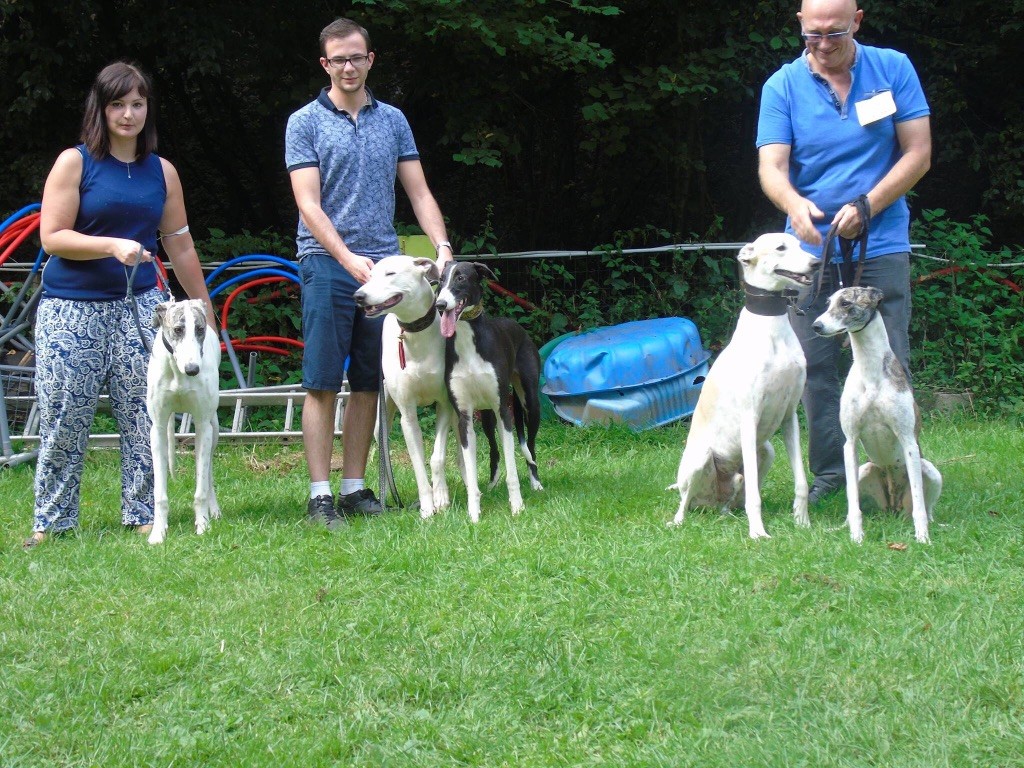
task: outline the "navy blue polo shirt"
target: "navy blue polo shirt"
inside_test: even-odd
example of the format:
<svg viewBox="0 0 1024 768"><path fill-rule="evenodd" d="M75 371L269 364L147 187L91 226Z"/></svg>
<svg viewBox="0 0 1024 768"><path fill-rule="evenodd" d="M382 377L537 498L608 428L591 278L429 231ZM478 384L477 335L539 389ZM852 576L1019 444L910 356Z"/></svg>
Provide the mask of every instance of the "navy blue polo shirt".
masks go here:
<svg viewBox="0 0 1024 768"><path fill-rule="evenodd" d="M394 227L395 205L395 186L398 162L420 159L408 120L399 109L375 99L367 88L369 103L362 108L355 122L347 112L334 106L324 88L317 99L292 114L286 124L285 161L288 172L309 167L319 167L321 182L321 206L350 250L356 254L376 258L399 253L398 239ZM299 218L297 236L298 257L328 253Z"/></svg>

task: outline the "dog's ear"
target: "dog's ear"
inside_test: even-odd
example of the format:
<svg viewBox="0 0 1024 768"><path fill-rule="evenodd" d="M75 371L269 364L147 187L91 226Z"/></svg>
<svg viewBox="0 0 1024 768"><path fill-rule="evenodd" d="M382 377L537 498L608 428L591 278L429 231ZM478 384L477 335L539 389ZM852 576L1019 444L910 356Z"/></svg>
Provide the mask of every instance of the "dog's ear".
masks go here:
<svg viewBox="0 0 1024 768"><path fill-rule="evenodd" d="M426 280L432 284L436 284L440 278L440 273L436 263L433 259L421 257L414 259L414 264L420 268Z"/></svg>
<svg viewBox="0 0 1024 768"><path fill-rule="evenodd" d="M871 308L877 308L878 304L883 300L884 296L883 292L881 290L874 287L869 287L865 289L866 297Z"/></svg>
<svg viewBox="0 0 1024 768"><path fill-rule="evenodd" d="M163 323L166 313L168 305L165 303L160 303L154 308L154 312L151 321L151 326L158 329Z"/></svg>
<svg viewBox="0 0 1024 768"><path fill-rule="evenodd" d="M737 257L742 264L748 265L756 261L755 254L755 247L754 243L748 243L742 247Z"/></svg>
<svg viewBox="0 0 1024 768"><path fill-rule="evenodd" d="M478 275L481 280L488 279L496 282L497 278L490 268L483 264L476 261L473 265L476 270Z"/></svg>

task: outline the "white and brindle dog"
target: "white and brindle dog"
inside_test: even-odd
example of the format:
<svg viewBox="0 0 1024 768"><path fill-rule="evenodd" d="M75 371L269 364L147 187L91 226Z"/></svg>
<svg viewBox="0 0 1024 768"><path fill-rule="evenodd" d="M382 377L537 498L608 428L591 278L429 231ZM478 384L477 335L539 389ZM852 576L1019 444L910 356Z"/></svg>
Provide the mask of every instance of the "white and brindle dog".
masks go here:
<svg viewBox="0 0 1024 768"><path fill-rule="evenodd" d="M399 412L403 433L417 483L421 518L427 518L449 505L449 491L445 476L446 443L453 412L445 384L445 341L442 337L432 284L439 280L440 274L433 259L391 255L374 264L370 278L355 294L355 300L370 318L387 312L382 331L382 371L384 379L386 426L391 426L396 408ZM427 475L422 431L418 419L417 406L437 406L435 442L430 464L432 482Z"/></svg>
<svg viewBox="0 0 1024 768"><path fill-rule="evenodd" d="M808 487L800 447L797 411L806 379L805 357L787 314L790 297L801 287L810 285L820 261L802 250L799 242L792 234L763 234L738 253L747 299L730 342L719 355L706 377L695 409L673 489L678 489L682 500L670 525L681 524L690 506L717 506L724 512L736 506L743 498L751 538L769 538L762 521L761 485L775 454L770 439L781 428L795 482L794 517L797 525L808 526Z"/></svg>
<svg viewBox="0 0 1024 768"><path fill-rule="evenodd" d="M162 302L155 309L153 324L157 331L147 371L147 407L152 420L150 436L154 467L155 514L153 527L148 540L150 544L161 544L167 535L169 506L167 488L168 477L173 471L175 445L174 413L191 413L195 427L196 485L194 504L196 534L203 534L208 529L210 518L220 518L220 510L214 489L212 459L218 436L217 408L219 400L219 369L221 354L217 336L207 325L205 305L199 300Z"/></svg>
<svg viewBox="0 0 1024 768"><path fill-rule="evenodd" d="M848 333L854 359L840 400L840 421L846 438L844 454L848 504L848 523L852 540L860 544L864 538L861 498L882 509L909 513L913 519L916 541L929 543L928 523L942 488L942 476L932 464L921 456L918 439L921 425L920 416L907 375L891 348L883 320L877 308L884 295L876 288L844 288L831 295L827 310L816 319L812 326L815 332L826 337ZM858 468L858 440L864 447L869 461Z"/></svg>
<svg viewBox="0 0 1024 768"><path fill-rule="evenodd" d="M470 519L475 523L480 517L480 493L477 477L476 437L472 421L474 411L480 410L483 427L492 433L496 422L500 429L511 512L517 515L524 507L514 453L513 422L520 447L529 467L531 488L542 491L537 469L535 442L540 420L539 380L540 362L538 350L523 328L511 318L489 316L483 312L483 281L496 279L490 269L483 264L467 262L451 262L445 266L436 304L441 313L441 333L446 338L445 361L447 389L457 415ZM491 488L498 482L497 458L492 447L491 468Z"/></svg>

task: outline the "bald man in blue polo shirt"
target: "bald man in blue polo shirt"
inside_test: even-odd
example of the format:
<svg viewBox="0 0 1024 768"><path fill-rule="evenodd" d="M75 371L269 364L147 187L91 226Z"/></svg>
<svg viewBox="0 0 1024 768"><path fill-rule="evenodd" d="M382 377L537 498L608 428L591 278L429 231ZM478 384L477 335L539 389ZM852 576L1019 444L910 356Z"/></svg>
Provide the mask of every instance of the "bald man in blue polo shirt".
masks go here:
<svg viewBox="0 0 1024 768"><path fill-rule="evenodd" d="M909 374L910 283L909 278L909 209L904 196L929 169L931 152L930 112L916 72L907 57L897 51L860 45L854 39L864 16L854 0L805 0L797 16L806 48L802 55L773 74L763 86L756 143L759 150L759 178L765 194L787 216L786 231L796 235L810 253L821 253L825 233L836 223L840 237L857 238L865 224L852 200L866 194L870 221L867 254L861 285L879 288L886 296L879 310L884 319L891 346ZM820 339L809 326L824 309L829 296L839 287L835 273L830 267L817 299L802 317L791 313L791 321L805 351L808 378L803 400L809 430L809 466L814 478L809 497L812 504L845 486L842 432L838 417L842 384L838 375L839 339Z"/></svg>
<svg viewBox="0 0 1024 768"><path fill-rule="evenodd" d="M418 224L436 248L439 267L453 258L441 212L428 187L410 127L400 109L376 100L365 84L375 57L367 30L349 19L336 19L320 35L320 63L332 83L313 101L290 116L286 132L286 164L299 213L297 242L302 288L303 340L303 386L307 391L302 414L303 442L311 481L307 518L333 531L351 515L378 515L383 509L371 490L365 487L364 477L375 420L380 370L380 339L383 316L369 320L355 304L353 294L367 279L376 260L400 252L394 224L396 177L408 195ZM329 474L333 447L335 398L342 385L346 357L351 392L344 413L342 441L342 478L337 503L332 496Z"/></svg>

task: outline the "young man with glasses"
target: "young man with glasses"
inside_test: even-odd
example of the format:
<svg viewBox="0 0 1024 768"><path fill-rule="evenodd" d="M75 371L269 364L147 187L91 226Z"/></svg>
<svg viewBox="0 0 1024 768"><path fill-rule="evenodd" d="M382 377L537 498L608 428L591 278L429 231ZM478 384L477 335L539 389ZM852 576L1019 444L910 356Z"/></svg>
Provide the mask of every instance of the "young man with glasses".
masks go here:
<svg viewBox="0 0 1024 768"><path fill-rule="evenodd" d="M854 39L864 16L854 0L805 0L797 16L806 46L801 56L772 75L763 86L756 143L759 150L759 177L764 194L787 216L786 230L796 235L810 253L821 253L825 234L835 224L839 235L853 240L867 224L854 201L864 194L870 225L861 285L879 288L886 297L880 307L892 348L909 374L909 209L904 196L929 169L931 152L930 111L916 73L908 58L900 52L858 44ZM838 420L842 385L838 371L840 339L820 339L810 327L839 285L836 271L829 267L815 302L802 315L790 314L807 360L807 382L803 400L809 430L809 465L814 478L809 497L812 504L845 486L843 434Z"/></svg>
<svg viewBox="0 0 1024 768"><path fill-rule="evenodd" d="M383 508L370 489L365 488L364 476L375 422L380 371L380 341L383 316L369 320L355 304L353 294L367 279L376 260L400 252L394 224L396 177L408 195L419 226L435 245L439 266L452 259L443 217L428 187L411 130L401 110L377 100L365 84L375 59L367 30L349 19L338 19L325 27L320 36L320 65L331 80L316 99L290 116L286 132L286 164L299 213L297 243L302 287L303 341L303 386L307 391L302 414L303 441L311 485L307 516L312 521L336 529L348 515L378 515ZM335 397L342 385L346 357L350 392L342 424L342 483L336 504L332 496L329 475L333 449Z"/></svg>

